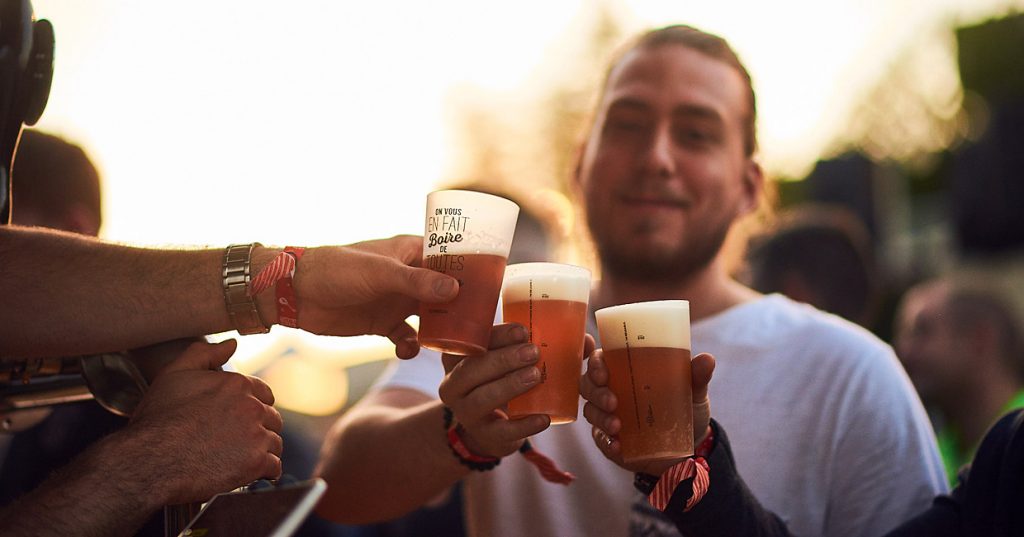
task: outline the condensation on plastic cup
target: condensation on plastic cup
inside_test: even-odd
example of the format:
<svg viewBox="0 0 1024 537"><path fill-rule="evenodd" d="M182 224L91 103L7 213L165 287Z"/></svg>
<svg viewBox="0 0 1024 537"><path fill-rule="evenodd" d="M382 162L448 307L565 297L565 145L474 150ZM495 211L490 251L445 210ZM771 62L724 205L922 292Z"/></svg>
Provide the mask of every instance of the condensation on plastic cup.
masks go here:
<svg viewBox="0 0 1024 537"><path fill-rule="evenodd" d="M684 300L666 300L619 305L597 310L596 317L606 364L609 372L609 386L618 400L616 414L623 425L618 435L624 462L629 463L682 458L693 454L693 426L690 361L691 357L689 303Z"/></svg>
<svg viewBox="0 0 1024 537"><path fill-rule="evenodd" d="M534 414L548 414L552 424L568 423L577 420L579 403L578 384L582 369L583 344L591 284L591 272L586 268L573 265L537 262L511 265L506 269L502 293L503 321L519 323L527 328L531 342L537 346L540 354L536 367L541 370L541 382L527 392L513 399L508 405L509 416L514 418Z"/></svg>

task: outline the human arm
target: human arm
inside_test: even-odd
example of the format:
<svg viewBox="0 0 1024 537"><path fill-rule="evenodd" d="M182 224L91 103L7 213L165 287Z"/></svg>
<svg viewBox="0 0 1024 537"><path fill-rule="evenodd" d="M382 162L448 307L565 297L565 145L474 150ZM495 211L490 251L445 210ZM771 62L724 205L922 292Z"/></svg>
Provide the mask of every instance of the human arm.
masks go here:
<svg viewBox="0 0 1024 537"><path fill-rule="evenodd" d="M385 388L366 397L344 416L333 429L324 446L316 473L328 481L328 491L316 509L322 517L345 523L365 523L395 518L422 505L468 474L470 470L456 459L447 443L442 412L442 403L421 392L406 388ZM464 427L463 438L471 451L480 455L500 457L516 451L524 438L548 427L548 417L536 416L510 421L496 414L512 397L526 391L533 383L527 383L520 377L528 372L536 377L536 347L526 343L526 333L519 325L500 325L492 328L490 352L466 358L444 357L446 373L439 390L441 397Z"/></svg>
<svg viewBox="0 0 1024 537"><path fill-rule="evenodd" d="M162 505L204 500L262 477L274 478L280 475L281 417L272 407L273 394L260 380L233 373L212 370L225 362L236 349L233 339L217 345L195 343L160 373L140 403L129 425L95 444L45 483L0 513L0 534L13 536L112 535L129 535Z"/></svg>
<svg viewBox="0 0 1024 537"><path fill-rule="evenodd" d="M62 232L14 226L0 226L0 294L5 300L0 312L0 357L36 357L107 352L145 346L157 342L233 330L224 302L222 274L223 249L178 250L130 247ZM422 244L420 237L401 236L351 245L309 248L296 268L294 286L299 308L298 327L318 334L345 335L374 334L387 336L396 343L398 356L410 357L418 350L414 330L403 321L416 311L418 301L441 302L454 298L458 288L454 278L419 267ZM274 324L278 320L274 292L257 295L258 310L265 323ZM253 275L272 261L280 249L256 247L252 256Z"/></svg>

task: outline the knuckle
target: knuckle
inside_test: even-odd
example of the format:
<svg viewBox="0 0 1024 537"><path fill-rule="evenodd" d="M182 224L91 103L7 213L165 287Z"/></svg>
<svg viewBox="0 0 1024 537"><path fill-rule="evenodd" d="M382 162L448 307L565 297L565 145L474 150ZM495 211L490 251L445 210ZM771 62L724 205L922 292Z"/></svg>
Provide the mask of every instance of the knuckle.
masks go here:
<svg viewBox="0 0 1024 537"><path fill-rule="evenodd" d="M502 350L502 360L507 371L521 368L524 364L535 362L539 357L539 352L537 347L530 343L523 344L506 347Z"/></svg>
<svg viewBox="0 0 1024 537"><path fill-rule="evenodd" d="M583 412L584 417L587 422L593 425L595 424L594 415L594 408L592 404L588 402L584 405Z"/></svg>
<svg viewBox="0 0 1024 537"><path fill-rule="evenodd" d="M266 406L267 412L269 415L271 423L271 430L275 432L280 432L283 428L283 423L284 421L282 416L278 410L270 406Z"/></svg>
<svg viewBox="0 0 1024 537"><path fill-rule="evenodd" d="M224 372L221 378L222 378L223 388L231 391L248 393L251 389L252 384L248 377L239 373L229 372Z"/></svg>
<svg viewBox="0 0 1024 537"><path fill-rule="evenodd" d="M283 452L283 439L280 435L274 434L271 437L271 453L280 456Z"/></svg>
<svg viewBox="0 0 1024 537"><path fill-rule="evenodd" d="M266 430L258 426L249 427L246 437L246 446L265 446L267 441L266 438L267 434Z"/></svg>
<svg viewBox="0 0 1024 537"><path fill-rule="evenodd" d="M266 413L264 405L254 398L250 397L246 397L240 399L233 404L231 408L231 416L240 426L249 429L261 424Z"/></svg>
<svg viewBox="0 0 1024 537"><path fill-rule="evenodd" d="M252 481L264 477L265 472L266 458L269 454L265 452L260 452L258 453L254 451L246 460L242 467L244 470L245 481Z"/></svg>
<svg viewBox="0 0 1024 537"><path fill-rule="evenodd" d="M593 387L589 380L586 376L581 376L578 382L578 387L580 395L585 399L590 400L592 395Z"/></svg>
<svg viewBox="0 0 1024 537"><path fill-rule="evenodd" d="M454 392L446 378L439 387L438 394L442 403L451 408L455 406L456 398Z"/></svg>
<svg viewBox="0 0 1024 537"><path fill-rule="evenodd" d="M277 478L281 476L283 472L283 464L280 458L270 454L268 454L269 461L267 467L267 473L268 477Z"/></svg>
<svg viewBox="0 0 1024 537"><path fill-rule="evenodd" d="M540 379L541 374L539 369L533 366L529 366L516 371L510 374L505 377L506 382L511 385L511 389L517 395L533 387Z"/></svg>

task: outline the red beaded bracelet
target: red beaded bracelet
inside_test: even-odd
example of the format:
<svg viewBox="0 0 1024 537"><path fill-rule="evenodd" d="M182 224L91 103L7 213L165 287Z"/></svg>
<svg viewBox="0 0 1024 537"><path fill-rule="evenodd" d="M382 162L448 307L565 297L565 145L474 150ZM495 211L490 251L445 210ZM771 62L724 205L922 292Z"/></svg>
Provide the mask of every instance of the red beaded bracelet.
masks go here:
<svg viewBox="0 0 1024 537"><path fill-rule="evenodd" d="M460 432L461 424L453 423L453 414L450 408L444 405L443 409L444 423L448 444L454 456L458 459L460 463L476 471L487 471L492 469L502 462L500 458L482 456L472 453L465 444L461 437Z"/></svg>
<svg viewBox="0 0 1024 537"><path fill-rule="evenodd" d="M460 463L476 471L488 471L500 464L501 458L477 455L473 453L465 444L461 436L462 425L455 422L452 410L446 406L443 407L444 426L449 447ZM575 478L573 474L559 469L554 461L534 448L527 438L520 447L519 452L525 459L537 469L543 479L549 482L566 485L570 484Z"/></svg>

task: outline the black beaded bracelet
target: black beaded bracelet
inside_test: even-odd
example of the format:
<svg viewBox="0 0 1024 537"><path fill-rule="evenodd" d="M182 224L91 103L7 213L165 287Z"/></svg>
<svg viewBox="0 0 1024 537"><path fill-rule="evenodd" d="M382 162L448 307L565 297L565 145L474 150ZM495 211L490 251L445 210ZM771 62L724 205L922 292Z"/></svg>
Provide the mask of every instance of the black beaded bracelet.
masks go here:
<svg viewBox="0 0 1024 537"><path fill-rule="evenodd" d="M655 476L647 473L637 472L634 476L634 480L633 484L635 488L646 496L651 494L660 479L660 476Z"/></svg>
<svg viewBox="0 0 1024 537"><path fill-rule="evenodd" d="M450 408L443 406L444 428L448 445L452 453L461 464L475 471L488 471L500 464L501 459L492 457L483 457L472 454L462 441L461 436L458 431L460 425L453 426L454 416Z"/></svg>

